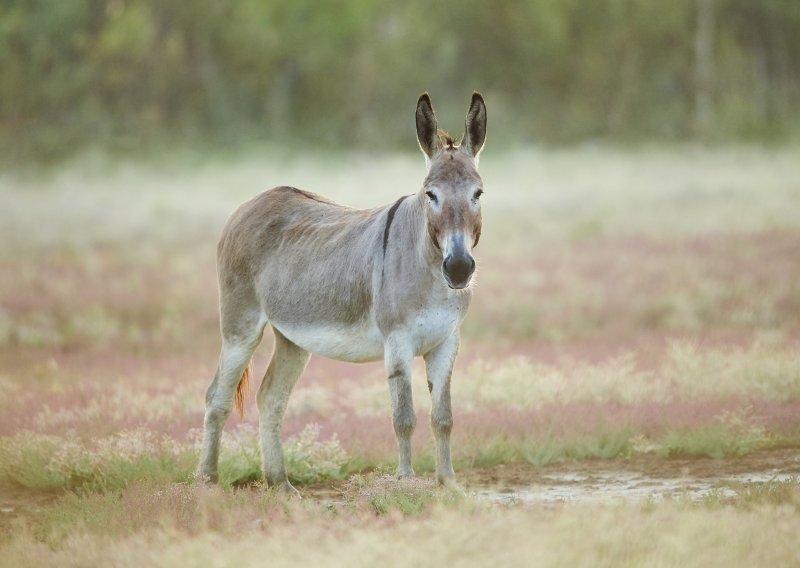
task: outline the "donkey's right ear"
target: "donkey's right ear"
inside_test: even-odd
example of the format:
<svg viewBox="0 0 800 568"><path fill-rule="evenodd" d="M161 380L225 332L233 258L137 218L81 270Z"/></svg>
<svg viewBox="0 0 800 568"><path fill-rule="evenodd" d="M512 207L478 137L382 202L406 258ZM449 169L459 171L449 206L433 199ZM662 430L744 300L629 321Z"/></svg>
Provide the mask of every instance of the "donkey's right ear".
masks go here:
<svg viewBox="0 0 800 568"><path fill-rule="evenodd" d="M472 96L470 107L467 113L465 124L465 133L461 147L471 156L474 158L476 165L480 151L483 147L486 136L486 132L487 116L485 103L483 97L476 91Z"/></svg>
<svg viewBox="0 0 800 568"><path fill-rule="evenodd" d="M426 156L426 162L429 164L434 157L438 149L438 139L437 135L438 129L436 117L432 105L430 97L426 91L420 95L417 103L416 112L416 125L418 141L421 149Z"/></svg>

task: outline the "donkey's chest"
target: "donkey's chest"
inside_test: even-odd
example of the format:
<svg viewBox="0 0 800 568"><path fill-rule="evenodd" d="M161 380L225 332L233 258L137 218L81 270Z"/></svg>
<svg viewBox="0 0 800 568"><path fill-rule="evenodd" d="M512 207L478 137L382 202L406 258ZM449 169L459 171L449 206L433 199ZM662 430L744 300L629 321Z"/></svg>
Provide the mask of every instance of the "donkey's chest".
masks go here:
<svg viewBox="0 0 800 568"><path fill-rule="evenodd" d="M449 301L428 306L416 312L409 314L407 321L407 326L405 330L417 356L425 354L448 338L459 326L466 312L466 304L455 299Z"/></svg>

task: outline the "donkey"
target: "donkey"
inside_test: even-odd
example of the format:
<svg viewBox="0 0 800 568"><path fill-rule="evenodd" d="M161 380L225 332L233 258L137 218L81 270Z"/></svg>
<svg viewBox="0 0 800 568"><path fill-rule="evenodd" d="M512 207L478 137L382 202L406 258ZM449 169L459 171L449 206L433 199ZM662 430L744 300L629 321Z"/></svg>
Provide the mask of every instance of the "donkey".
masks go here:
<svg viewBox="0 0 800 568"><path fill-rule="evenodd" d="M482 181L477 171L478 159L485 140L487 113L482 95L474 93L466 116L464 137L459 145L439 129L428 92L419 97L416 108L417 137L429 171L418 193L402 197L390 205L362 211L339 205L320 195L291 187L279 187L268 190L240 206L224 227L217 251L222 347L216 374L206 393L203 452L198 474L203 481L217 482L221 431L234 403L241 415L248 386L250 360L267 324L271 324L275 338L273 355L257 394L264 474L268 484L297 495L286 475L280 438L283 418L291 390L305 368L311 353L352 363L384 359L392 401L393 425L399 445L398 477L413 476L410 439L416 425L411 386L412 358L423 356L432 400L431 425L437 446L436 473L441 485L455 484L449 440L452 428L450 380L459 345L459 329L471 299L470 285L476 264L471 252L480 239Z"/></svg>

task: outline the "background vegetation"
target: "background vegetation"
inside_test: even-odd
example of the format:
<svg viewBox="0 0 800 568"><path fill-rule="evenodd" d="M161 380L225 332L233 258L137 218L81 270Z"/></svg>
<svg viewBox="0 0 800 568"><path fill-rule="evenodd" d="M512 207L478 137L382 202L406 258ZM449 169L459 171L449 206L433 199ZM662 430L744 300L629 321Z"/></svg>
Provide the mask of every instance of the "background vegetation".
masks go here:
<svg viewBox="0 0 800 568"><path fill-rule="evenodd" d="M795 137L800 129L800 4L793 0L678 0L657 3L650 0L509 0L501 2L458 0L391 2L384 0L326 1L222 0L77 0L55 3L44 0L6 0L0 10L0 152L7 162L58 158L89 145L138 152L176 140L225 147L260 139L272 141L299 140L312 145L404 147L414 128L409 109L421 90L431 90L449 124L461 124L463 108L453 105L476 88L491 101L492 143L522 141L562 143L595 138L672 140L696 137L716 140Z"/></svg>

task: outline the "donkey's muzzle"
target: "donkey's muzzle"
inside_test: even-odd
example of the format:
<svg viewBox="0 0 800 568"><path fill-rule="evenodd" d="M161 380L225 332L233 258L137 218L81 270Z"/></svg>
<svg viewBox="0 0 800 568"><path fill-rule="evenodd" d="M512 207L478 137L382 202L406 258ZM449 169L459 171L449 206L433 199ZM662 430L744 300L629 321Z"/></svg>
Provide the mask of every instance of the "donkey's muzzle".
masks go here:
<svg viewBox="0 0 800 568"><path fill-rule="evenodd" d="M475 269L475 263L474 258L465 251L462 255L449 254L444 260L442 267L442 271L449 286L455 289L461 289L467 286Z"/></svg>

